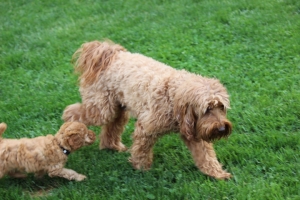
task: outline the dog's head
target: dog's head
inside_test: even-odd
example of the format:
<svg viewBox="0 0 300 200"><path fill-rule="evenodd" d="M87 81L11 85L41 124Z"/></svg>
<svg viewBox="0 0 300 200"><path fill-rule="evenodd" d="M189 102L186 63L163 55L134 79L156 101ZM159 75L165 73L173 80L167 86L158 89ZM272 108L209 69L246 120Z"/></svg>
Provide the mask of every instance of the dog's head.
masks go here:
<svg viewBox="0 0 300 200"><path fill-rule="evenodd" d="M221 139L223 137L228 137L231 133L232 129L232 125L230 121L226 118L226 108L221 102L217 101L215 102L210 102L209 105L204 113L197 119L197 115L196 117L197 121L195 129L196 130L195 139L197 140L202 139L208 141L212 141L217 139Z"/></svg>
<svg viewBox="0 0 300 200"><path fill-rule="evenodd" d="M90 145L95 141L96 137L95 133L92 131L87 129L86 125L82 123L78 122L67 122L63 124L58 132L55 136L62 147L66 148L70 151L74 151L78 149L83 146Z"/></svg>
<svg viewBox="0 0 300 200"><path fill-rule="evenodd" d="M229 109L229 97L226 90L217 80L213 79L209 79L208 83L204 84L204 87L194 87L194 89L192 85L190 89L185 88L185 92L175 101L174 110L174 114L177 119L182 136L188 140L193 140L197 141L204 140L209 142L215 140L225 137L228 137L231 133L232 129L232 125L230 121L226 118L227 109ZM215 84L209 84L211 80Z"/></svg>

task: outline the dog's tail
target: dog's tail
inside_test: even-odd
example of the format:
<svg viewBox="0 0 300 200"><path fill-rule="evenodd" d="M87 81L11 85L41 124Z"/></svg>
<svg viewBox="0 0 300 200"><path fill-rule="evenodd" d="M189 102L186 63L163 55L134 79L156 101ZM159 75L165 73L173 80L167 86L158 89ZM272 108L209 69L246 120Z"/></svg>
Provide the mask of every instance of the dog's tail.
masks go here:
<svg viewBox="0 0 300 200"><path fill-rule="evenodd" d="M79 79L81 84L85 85L89 85L93 83L98 78L102 71L104 71L114 60L117 52L122 51L126 51L125 48L117 44L115 44L109 41L100 42L98 41L94 41L85 43L74 53L73 57L75 72L79 73L80 75Z"/></svg>
<svg viewBox="0 0 300 200"><path fill-rule="evenodd" d="M0 142L2 138L2 135L5 131L7 127L8 126L4 123L0 123Z"/></svg>

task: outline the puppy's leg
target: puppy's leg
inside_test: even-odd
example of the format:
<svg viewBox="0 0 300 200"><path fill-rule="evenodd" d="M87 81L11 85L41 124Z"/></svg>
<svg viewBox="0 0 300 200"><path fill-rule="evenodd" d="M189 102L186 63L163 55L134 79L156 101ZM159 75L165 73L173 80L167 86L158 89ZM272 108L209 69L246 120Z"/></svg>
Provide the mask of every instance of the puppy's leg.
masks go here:
<svg viewBox="0 0 300 200"><path fill-rule="evenodd" d="M27 176L27 174L16 171L11 171L13 172L9 172L8 174L10 177L17 178L26 178Z"/></svg>
<svg viewBox="0 0 300 200"><path fill-rule="evenodd" d="M0 172L0 179L5 175L1 170Z"/></svg>
<svg viewBox="0 0 300 200"><path fill-rule="evenodd" d="M196 165L203 173L218 179L229 179L231 176L231 174L226 172L222 169L222 165L218 162L215 151L214 152L213 144L202 140L200 142L190 141L184 139L185 143L191 152Z"/></svg>
<svg viewBox="0 0 300 200"><path fill-rule="evenodd" d="M151 166L153 158L153 147L156 141L158 136L154 133L148 134L144 132L143 127L139 122L136 122L136 125L135 130L133 134L133 141L134 139L132 146L130 150L131 154L131 156L129 159L135 169L138 169L147 170L151 168Z"/></svg>
<svg viewBox="0 0 300 200"><path fill-rule="evenodd" d="M2 163L0 163L0 180L5 174L5 169Z"/></svg>
<svg viewBox="0 0 300 200"><path fill-rule="evenodd" d="M100 149L106 149L104 148L113 149L119 151L124 151L127 149L123 143L122 145L121 138L121 134L123 133L125 125L126 125L129 119L129 113L123 109L120 109L118 113L117 117L107 124L102 126L102 130L100 136Z"/></svg>
<svg viewBox="0 0 300 200"><path fill-rule="evenodd" d="M75 171L70 169L64 168L60 169L55 169L55 170L48 173L49 176L52 177L56 177L54 176L61 177L62 177L69 180L81 181L85 179L86 177L85 175L79 174Z"/></svg>

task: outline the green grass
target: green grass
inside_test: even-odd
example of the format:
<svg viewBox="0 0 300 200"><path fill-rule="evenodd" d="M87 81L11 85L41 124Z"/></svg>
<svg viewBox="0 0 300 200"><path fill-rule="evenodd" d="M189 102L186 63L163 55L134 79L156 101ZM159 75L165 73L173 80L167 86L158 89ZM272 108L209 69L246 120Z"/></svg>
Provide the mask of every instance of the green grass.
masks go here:
<svg viewBox="0 0 300 200"><path fill-rule="evenodd" d="M149 199L282 199L300 199L300 113L300 0L201 0L152 0L146 1L128 0L92 1L73 0L65 1L55 0L49 1L13 0L0 2L0 120L8 123L8 129L4 136L8 138L33 137L56 132L62 123L61 116L62 112L67 105L80 101L77 83L70 60L72 55L83 42L108 38L132 51L141 53L179 69L183 69L206 76L219 78L227 88L231 97L231 109L227 115L234 125L233 132L229 139L216 142L215 147L219 159L234 176L230 181L217 181L202 174L195 167L189 152L177 135L173 134L163 137L155 146L154 162L151 170L147 172L134 171L127 161L129 153L119 153L107 150L99 151L97 142L91 146L83 148L70 156L67 166L89 176L85 182L75 182L46 177L39 181L31 176L21 180L5 177L0 180L0 195L1 199ZM130 135L134 128L133 120L127 126L122 139L128 147L132 143ZM92 127L98 133L100 128Z"/></svg>

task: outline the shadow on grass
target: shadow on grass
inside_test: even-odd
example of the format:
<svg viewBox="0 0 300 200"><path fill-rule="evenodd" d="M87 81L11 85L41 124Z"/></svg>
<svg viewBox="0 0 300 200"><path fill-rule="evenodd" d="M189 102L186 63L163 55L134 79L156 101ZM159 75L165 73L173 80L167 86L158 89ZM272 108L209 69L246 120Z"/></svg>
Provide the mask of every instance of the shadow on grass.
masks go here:
<svg viewBox="0 0 300 200"><path fill-rule="evenodd" d="M35 178L32 174L28 174L28 178L12 178L8 176L6 176L2 179L0 181L0 196L5 197L4 199L9 199L14 197L23 196L23 195L33 197L31 198L45 197L49 196L53 190L61 187L64 185L66 185L68 181L61 178L51 178L46 175L43 178L39 179Z"/></svg>

